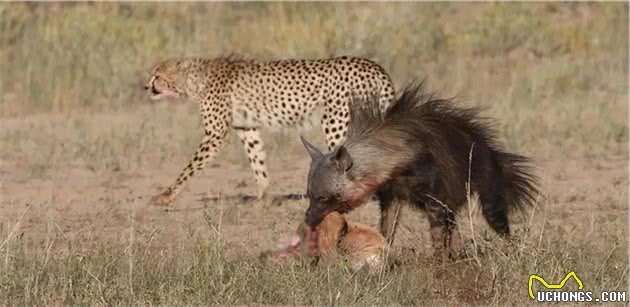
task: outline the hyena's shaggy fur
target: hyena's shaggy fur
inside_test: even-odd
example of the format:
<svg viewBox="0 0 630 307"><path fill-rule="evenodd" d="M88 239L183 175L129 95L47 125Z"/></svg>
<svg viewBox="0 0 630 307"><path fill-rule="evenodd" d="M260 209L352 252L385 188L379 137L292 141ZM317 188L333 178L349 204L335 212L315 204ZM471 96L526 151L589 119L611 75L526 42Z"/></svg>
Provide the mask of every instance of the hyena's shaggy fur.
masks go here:
<svg viewBox="0 0 630 307"><path fill-rule="evenodd" d="M437 251L450 250L456 238L453 234L455 223L455 213L468 201L467 183L470 179L470 191L479 195L483 215L491 227L501 235L510 235L508 213L514 208L523 208L534 203L538 190L538 180L533 173L528 158L503 151L497 144L493 131L487 122L478 115L478 110L455 107L450 100L437 98L422 91L422 84L408 86L383 116L379 111L377 99L365 102L351 104L351 119L346 141L332 153L324 154L303 139L312 159L308 180L307 193L311 201L306 214L306 222L313 226L318 224L325 215L333 211L344 213L364 203L374 191L381 202L381 231L390 243L394 236L400 204L409 204L426 212L430 223L432 240Z"/></svg>

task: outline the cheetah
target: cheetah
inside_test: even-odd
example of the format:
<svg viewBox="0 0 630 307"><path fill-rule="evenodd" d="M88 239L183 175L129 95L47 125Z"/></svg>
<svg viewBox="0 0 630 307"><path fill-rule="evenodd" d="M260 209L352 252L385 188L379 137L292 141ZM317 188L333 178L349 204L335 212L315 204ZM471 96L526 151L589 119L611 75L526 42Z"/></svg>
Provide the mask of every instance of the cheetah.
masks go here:
<svg viewBox="0 0 630 307"><path fill-rule="evenodd" d="M348 102L354 97L377 96L382 102L382 109L385 109L394 96L394 87L390 77L381 66L365 58L343 56L325 59L293 59L270 61L247 60L228 57L211 59L203 58L188 58L168 59L156 65L149 80L144 86L151 99L156 100L169 97L176 98L187 98L199 104L204 131L203 137L192 158L172 185L161 193L151 198L151 203L157 205L169 205L183 189L190 178L212 160L226 143L228 132L233 129L244 146L257 183L259 199L266 196L269 183L265 153L260 135L260 128L286 128L299 127L318 113L329 151L345 139L349 116Z"/></svg>

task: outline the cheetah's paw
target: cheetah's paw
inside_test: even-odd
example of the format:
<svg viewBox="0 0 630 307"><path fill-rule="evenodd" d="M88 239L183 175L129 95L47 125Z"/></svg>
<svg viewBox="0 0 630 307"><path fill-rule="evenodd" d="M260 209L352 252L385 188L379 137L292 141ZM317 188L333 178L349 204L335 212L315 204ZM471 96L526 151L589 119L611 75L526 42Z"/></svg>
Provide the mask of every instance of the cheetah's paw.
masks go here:
<svg viewBox="0 0 630 307"><path fill-rule="evenodd" d="M152 197L150 202L152 205L161 206L166 206L170 205L173 201L175 197L170 191L166 191L164 192L159 194Z"/></svg>

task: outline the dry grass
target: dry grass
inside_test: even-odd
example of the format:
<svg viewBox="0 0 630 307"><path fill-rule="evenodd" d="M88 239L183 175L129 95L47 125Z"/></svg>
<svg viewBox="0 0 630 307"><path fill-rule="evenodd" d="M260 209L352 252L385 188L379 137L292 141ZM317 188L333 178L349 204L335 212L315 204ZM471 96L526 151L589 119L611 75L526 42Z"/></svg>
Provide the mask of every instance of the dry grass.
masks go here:
<svg viewBox="0 0 630 307"><path fill-rule="evenodd" d="M619 242L610 245L615 238L607 237L601 238L602 242L577 239L568 241L545 229L519 234L519 240L507 246L505 242L485 243L486 251L478 258L479 262L464 262L441 264L432 259L428 250L411 255L393 254L389 258L404 262L383 275L352 274L344 264L330 268L312 267L307 263L298 261L282 266L268 265L253 256L227 258L224 252L227 247L221 239L200 240L191 238L176 243L159 245L147 240L135 239L132 228L120 242L103 246L101 242L81 242L65 253L49 255L46 247L56 244L53 239L39 249L30 249L13 240L8 261L3 264L3 273L0 279L0 290L5 303L18 303L22 305L77 304L132 305L155 304L220 304L362 305L424 305L461 304L507 305L528 303L526 280L532 271L556 281L569 271L577 271L588 289L597 293L601 290L626 290L627 271L626 252Z"/></svg>
<svg viewBox="0 0 630 307"><path fill-rule="evenodd" d="M0 3L0 305L88 304L92 305L191 304L422 305L448 304L505 305L529 303L525 283L530 272L556 280L574 269L590 290L628 289L627 173L628 133L628 5L624 3L163 3L76 3L60 4ZM300 57L311 58L347 54L370 57L389 71L398 87L416 76L425 77L431 87L446 96L458 95L461 104L486 107L485 115L495 118L499 135L508 148L534 157L545 180L539 206L529 217L516 218L516 242L500 242L490 234L477 213L460 212L461 232L479 246L480 254L471 261L441 264L431 258L423 216L413 213L403 220L398 243L390 258L398 264L391 272L379 276L353 275L342 265L328 269L297 262L281 267L260 263L257 254L291 232L303 212L304 206L255 207L228 200L196 210L200 205L193 192L232 194L256 190L239 143L233 141L204 176L198 177L176 206L184 211L166 213L143 206L146 196L159 190L155 184L168 184L192 152L201 135L196 105L181 102L150 103L140 88L150 66L161 58L186 55L213 56L231 53L265 59ZM265 134L276 191L302 191L306 158L293 132L286 136ZM353 214L352 219L375 224L377 213L372 210ZM323 142L321 134L313 130L310 136Z"/></svg>

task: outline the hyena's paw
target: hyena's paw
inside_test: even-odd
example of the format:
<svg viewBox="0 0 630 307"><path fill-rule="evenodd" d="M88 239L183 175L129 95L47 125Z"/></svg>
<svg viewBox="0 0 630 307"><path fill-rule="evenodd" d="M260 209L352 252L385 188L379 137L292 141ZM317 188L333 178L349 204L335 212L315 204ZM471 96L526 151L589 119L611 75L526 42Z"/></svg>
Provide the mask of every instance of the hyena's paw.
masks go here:
<svg viewBox="0 0 630 307"><path fill-rule="evenodd" d="M451 249L451 259L456 260L470 259L480 257L486 253L486 242L482 241L478 241L476 242L471 239L466 239L468 240L463 241L461 246L456 249Z"/></svg>
<svg viewBox="0 0 630 307"><path fill-rule="evenodd" d="M175 198L175 195L169 191L165 191L165 192L159 194L152 197L150 201L150 204L158 206L167 206L171 204Z"/></svg>

